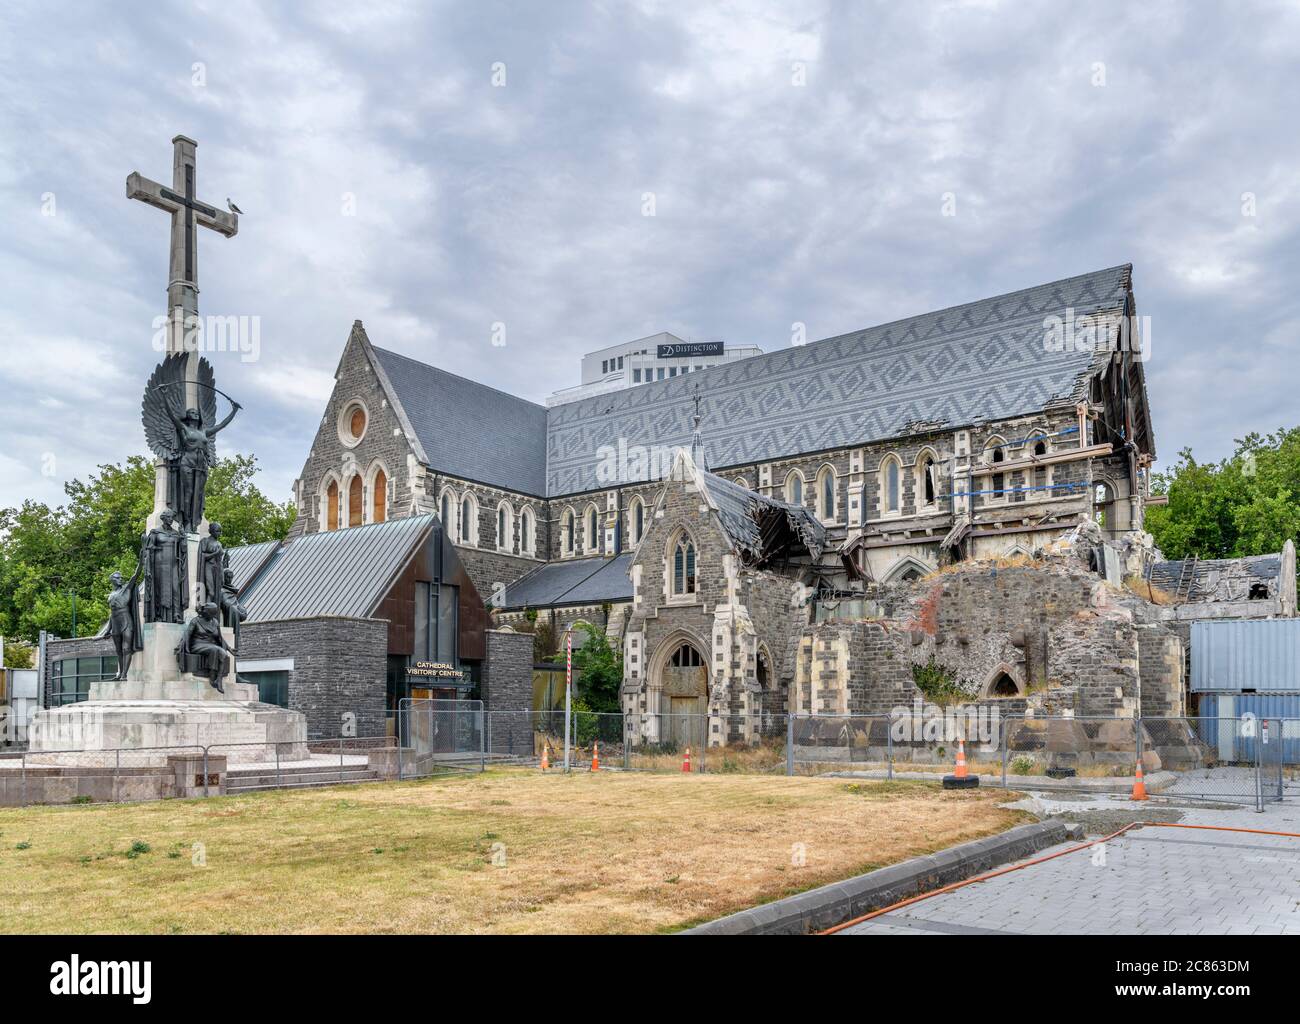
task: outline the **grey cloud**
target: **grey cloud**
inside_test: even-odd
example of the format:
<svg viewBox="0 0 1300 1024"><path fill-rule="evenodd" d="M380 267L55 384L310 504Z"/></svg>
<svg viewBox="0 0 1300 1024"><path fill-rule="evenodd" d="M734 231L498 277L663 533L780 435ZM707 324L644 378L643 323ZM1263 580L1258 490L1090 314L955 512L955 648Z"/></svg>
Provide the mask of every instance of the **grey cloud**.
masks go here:
<svg viewBox="0 0 1300 1024"><path fill-rule="evenodd" d="M363 318L374 342L536 400L574 381L582 351L660 330L778 348L798 320L813 339L1124 261L1133 261L1140 312L1151 316L1156 349L1149 376L1162 459L1191 444L1202 458L1225 455L1234 436L1295 422L1297 298L1298 142L1283 97L1300 94L1300 13L1283 5L1057 4L579 4L153 5L146 19L107 4L59 11L46 4L6 4L0 41L0 388L0 503L60 497L59 481L143 449L138 392L156 356L148 340L166 288L166 218L122 195L127 171L166 176L173 133L198 138L200 194L247 210L235 240L204 234L200 258L203 312L261 316L262 361L217 360L220 383L249 407L222 440L262 458L264 488L283 499L303 460L352 319ZM490 346L493 322L507 324L507 348ZM1240 215L1243 192L1256 194L1257 217ZM56 194L58 216L40 216L44 193ZM654 192L657 216L641 216L642 193ZM507 86L492 88L493 63L505 63ZM946 192L955 194L957 217L940 215ZM57 455L57 475L41 475L44 454ZM204 63L207 85L191 85L193 63ZM341 215L344 193L355 195L356 217ZM1105 63L1106 85L1092 85L1095 62ZM795 61L805 66L806 85L791 84Z"/></svg>

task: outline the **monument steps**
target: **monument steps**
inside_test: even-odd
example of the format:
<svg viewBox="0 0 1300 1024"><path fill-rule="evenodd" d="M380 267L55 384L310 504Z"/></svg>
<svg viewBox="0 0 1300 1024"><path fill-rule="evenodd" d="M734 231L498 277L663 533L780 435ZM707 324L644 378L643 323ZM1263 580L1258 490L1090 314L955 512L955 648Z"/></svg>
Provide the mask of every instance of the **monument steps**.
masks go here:
<svg viewBox="0 0 1300 1024"><path fill-rule="evenodd" d="M336 762L317 765L296 765L283 767L277 772L275 768L263 766L254 767L232 768L226 773L226 795L269 789L293 789L376 781L382 778L381 774L366 763L340 764Z"/></svg>

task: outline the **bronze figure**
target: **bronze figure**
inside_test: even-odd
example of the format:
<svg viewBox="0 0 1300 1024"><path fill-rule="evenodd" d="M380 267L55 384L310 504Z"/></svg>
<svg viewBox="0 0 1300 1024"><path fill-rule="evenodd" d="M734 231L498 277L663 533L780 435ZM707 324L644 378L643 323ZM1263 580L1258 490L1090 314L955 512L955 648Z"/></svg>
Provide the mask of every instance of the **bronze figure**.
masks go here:
<svg viewBox="0 0 1300 1024"><path fill-rule="evenodd" d="M197 661L206 672L211 686L224 695L223 680L231 659L232 651L222 635L217 606L211 602L205 602L201 607L198 614L187 623L181 640L176 649L178 663L183 671L190 671L192 662Z"/></svg>
<svg viewBox="0 0 1300 1024"><path fill-rule="evenodd" d="M221 605L223 625L230 627L233 631L234 639L232 650L237 653L240 646L241 623L249 614L238 598L238 594L233 581L233 570L226 568L223 574L223 583Z"/></svg>
<svg viewBox="0 0 1300 1024"><path fill-rule="evenodd" d="M186 381L187 354L170 354L155 369L146 389L142 406L142 416L147 440L154 453L166 463L168 474L168 505L175 509L183 532L197 532L203 517L207 476L216 459L215 436L231 422L242 406L231 399L231 411L218 424L216 397L219 393L213 383L213 371L206 359L197 359L197 379ZM199 395L198 407L185 408L185 392L192 382Z"/></svg>
<svg viewBox="0 0 1300 1024"><path fill-rule="evenodd" d="M143 650L143 641L138 602L138 589L142 568L141 562L128 582L124 581L121 572L113 572L109 578L113 585L108 597L108 604L110 612L110 630L118 662L118 671L114 681L126 680L134 652Z"/></svg>
<svg viewBox="0 0 1300 1024"><path fill-rule="evenodd" d="M198 552L198 576L204 587L204 600L214 603L220 607L222 599L222 585L226 556L220 540L222 529L219 522L210 522L209 527L209 535L200 541Z"/></svg>
<svg viewBox="0 0 1300 1024"><path fill-rule="evenodd" d="M185 609L189 606L188 559L185 535L173 528L175 513L169 507L160 514L161 526L150 531L143 540L140 562L143 572L144 598L144 622L183 622Z"/></svg>

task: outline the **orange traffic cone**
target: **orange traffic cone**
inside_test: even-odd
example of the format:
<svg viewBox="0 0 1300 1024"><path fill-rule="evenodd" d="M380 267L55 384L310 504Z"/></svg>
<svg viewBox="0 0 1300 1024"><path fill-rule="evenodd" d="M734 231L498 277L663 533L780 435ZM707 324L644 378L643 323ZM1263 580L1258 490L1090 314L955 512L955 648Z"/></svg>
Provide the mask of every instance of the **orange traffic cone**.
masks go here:
<svg viewBox="0 0 1300 1024"><path fill-rule="evenodd" d="M947 789L970 789L977 788L980 783L979 775L969 775L964 750L964 737L958 737L958 746L954 773L942 777L942 788Z"/></svg>
<svg viewBox="0 0 1300 1024"><path fill-rule="evenodd" d="M540 765L542 771L547 771L549 768L549 755L548 757L549 745L544 741Z"/></svg>
<svg viewBox="0 0 1300 1024"><path fill-rule="evenodd" d="M684 760L682 766L682 771L688 773L692 771L691 764L691 757L689 745L685 750Z"/></svg>
<svg viewBox="0 0 1300 1024"><path fill-rule="evenodd" d="M1140 758L1137 762L1133 788L1131 794L1130 799L1136 801L1144 801L1148 799L1145 785L1141 761Z"/></svg>
<svg viewBox="0 0 1300 1024"><path fill-rule="evenodd" d="M590 771L595 772L600 769L598 753L598 741L593 741L593 754Z"/></svg>

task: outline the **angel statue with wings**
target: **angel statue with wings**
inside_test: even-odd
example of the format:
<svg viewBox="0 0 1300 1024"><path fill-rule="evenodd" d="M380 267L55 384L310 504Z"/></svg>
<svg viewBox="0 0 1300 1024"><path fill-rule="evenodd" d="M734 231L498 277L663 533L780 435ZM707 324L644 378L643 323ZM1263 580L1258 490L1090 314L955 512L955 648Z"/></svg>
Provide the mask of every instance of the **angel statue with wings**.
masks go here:
<svg viewBox="0 0 1300 1024"><path fill-rule="evenodd" d="M196 383L199 395L198 408L185 408L187 354L170 354L156 368L145 390L142 408L144 429L151 450L166 463L168 471L167 505L175 510L183 532L196 533L203 518L208 471L216 461L215 435L226 427L241 408L240 404L214 387L212 368L206 359L199 358ZM217 423L217 394L231 402L231 411Z"/></svg>

